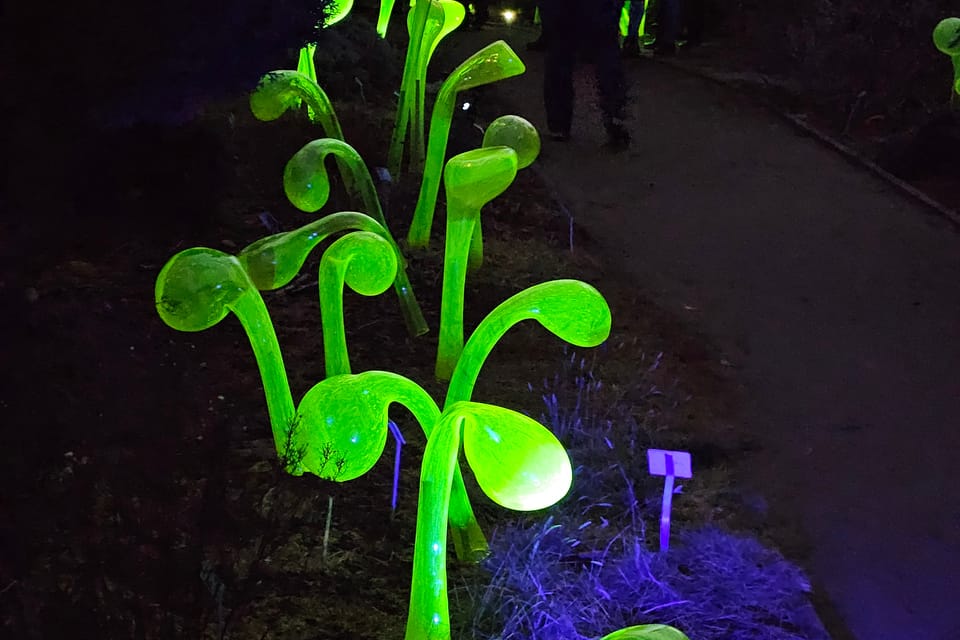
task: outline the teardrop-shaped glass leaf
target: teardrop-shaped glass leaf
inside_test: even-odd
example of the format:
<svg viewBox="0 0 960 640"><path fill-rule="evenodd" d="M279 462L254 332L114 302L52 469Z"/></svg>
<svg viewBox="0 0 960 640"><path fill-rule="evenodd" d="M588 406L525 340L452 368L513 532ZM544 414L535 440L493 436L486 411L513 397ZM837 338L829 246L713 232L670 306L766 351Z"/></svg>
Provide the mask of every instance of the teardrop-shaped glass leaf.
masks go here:
<svg viewBox="0 0 960 640"><path fill-rule="evenodd" d="M469 402L453 404L449 411L460 413L465 416L463 440L464 452L482 490L497 503L512 510L527 511L545 508L556 503L568 492L572 482L572 468L567 454L562 445L550 431L531 418L514 411L491 405Z"/></svg>
<svg viewBox="0 0 960 640"><path fill-rule="evenodd" d="M672 626L659 624L647 624L628 627L614 632L603 637L601 640L690 640L687 636Z"/></svg>

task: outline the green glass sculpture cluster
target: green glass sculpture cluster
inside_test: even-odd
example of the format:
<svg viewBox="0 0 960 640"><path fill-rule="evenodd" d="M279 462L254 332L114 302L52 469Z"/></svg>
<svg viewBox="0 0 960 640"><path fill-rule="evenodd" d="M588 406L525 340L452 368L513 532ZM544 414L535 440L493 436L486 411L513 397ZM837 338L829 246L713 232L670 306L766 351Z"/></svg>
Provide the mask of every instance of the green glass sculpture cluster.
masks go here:
<svg viewBox="0 0 960 640"><path fill-rule="evenodd" d="M463 311L466 274L482 265L481 209L510 186L518 171L535 161L541 146L535 127L521 117L505 115L489 125L480 148L444 160L456 92L524 72L523 64L505 42L490 44L463 63L444 82L434 106L425 156L421 152L426 67L438 42L463 21L464 7L452 0L414 0L408 21L410 39L397 117L397 131L411 124L412 167L422 157L426 171L408 239L412 246L428 242L441 174L447 195L447 220L436 374L450 382L441 408L418 383L396 373L375 370L353 373L347 347L343 301L345 287L363 296L379 296L393 284L409 333L422 336L428 329L406 273L407 261L389 229L369 172L360 155L346 142L330 100L317 83L309 45L301 53L299 69L266 73L249 100L255 117L271 121L303 103L326 136L306 143L286 164L282 185L291 204L310 214L326 206L332 185L324 161L332 155L347 189L361 210L328 214L298 228L258 239L235 255L204 247L189 248L172 256L156 277L155 300L159 315L171 328L190 332L205 331L233 313L249 339L260 373L275 447L288 472L343 482L362 476L380 460L388 436L391 406L398 403L413 415L428 441L421 466L407 640L449 640L450 628L446 580L447 530L460 560L478 562L489 550L469 500L458 461L461 451L481 490L499 505L519 511L543 509L562 499L572 485L572 467L564 448L552 433L534 420L510 409L472 401L473 389L485 361L502 336L517 323L532 319L561 339L579 347L595 347L607 339L611 326L610 310L600 292L578 280L555 280L521 290L491 311L464 341ZM295 404L274 326L260 292L290 284L315 248L330 240L320 258L318 280L325 376ZM604 640L686 640L684 635L668 626L646 625L616 631ZM377 32L385 37L394 2L382 0ZM353 0L340 0L328 25L348 14ZM289 458L290 446L302 455Z"/></svg>

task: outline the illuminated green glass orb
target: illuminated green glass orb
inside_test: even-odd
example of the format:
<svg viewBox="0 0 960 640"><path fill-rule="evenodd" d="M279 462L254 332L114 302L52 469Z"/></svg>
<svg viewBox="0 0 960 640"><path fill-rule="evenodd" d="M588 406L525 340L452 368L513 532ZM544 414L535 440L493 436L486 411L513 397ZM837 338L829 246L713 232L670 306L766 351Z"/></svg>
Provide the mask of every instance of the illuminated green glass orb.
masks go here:
<svg viewBox="0 0 960 640"><path fill-rule="evenodd" d="M567 454L562 445L550 431L534 420L520 413L492 405L466 402L470 417L464 422L463 442L464 454L482 490L495 502L511 510L526 511L542 509L555 504L567 494L572 483L572 468ZM457 404L450 409L455 414L463 405Z"/></svg>
<svg viewBox="0 0 960 640"><path fill-rule="evenodd" d="M385 372L367 372L355 375L339 375L328 378L315 385L305 394L298 407L296 415L297 427L294 436L296 447L305 449L301 464L303 470L321 477L342 482L357 478L371 469L383 453L388 433L388 403L384 401L384 384L390 385L390 377L401 378Z"/></svg>
<svg viewBox="0 0 960 640"><path fill-rule="evenodd" d="M315 212L322 208L329 199L330 189L330 179L324 162L325 158L330 152L328 145L315 143L324 141L314 141L314 143L307 144L290 159L285 167L283 178L284 190L289 200L294 206L302 211L310 213Z"/></svg>
<svg viewBox="0 0 960 640"><path fill-rule="evenodd" d="M952 17L941 20L935 27L933 33L933 40L937 49L943 53L952 57L960 55L960 18L955 17Z"/></svg>
<svg viewBox="0 0 960 640"><path fill-rule="evenodd" d="M177 330L193 332L204 330L219 323L231 310L227 307L235 302L251 287L237 258L216 250L198 247L185 250L172 257L163 268L157 278L155 292L158 313L166 324Z"/></svg>
<svg viewBox="0 0 960 640"><path fill-rule="evenodd" d="M518 169L523 169L532 164L539 154L541 147L540 137L535 127L527 120L517 115L505 115L494 120L486 129L482 143L482 147L503 146L508 146L516 151L518 158Z"/></svg>

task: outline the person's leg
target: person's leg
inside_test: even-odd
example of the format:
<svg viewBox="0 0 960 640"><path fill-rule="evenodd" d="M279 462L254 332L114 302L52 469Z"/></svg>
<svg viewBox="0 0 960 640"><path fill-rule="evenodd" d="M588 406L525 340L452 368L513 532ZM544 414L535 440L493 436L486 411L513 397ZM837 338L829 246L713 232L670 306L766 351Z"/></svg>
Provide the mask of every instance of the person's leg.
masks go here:
<svg viewBox="0 0 960 640"><path fill-rule="evenodd" d="M680 0L660 0L660 10L658 24L658 34L654 49L657 53L670 54L675 52L677 35L680 25Z"/></svg>
<svg viewBox="0 0 960 640"><path fill-rule="evenodd" d="M595 52L596 74L601 112L609 143L624 148L629 143L629 135L624 124L626 101L626 93L625 78L620 57L615 26L618 19L616 12L612 9L608 15L601 14L595 24L590 25L585 44Z"/></svg>
<svg viewBox="0 0 960 640"><path fill-rule="evenodd" d="M569 136L572 123L574 93L572 77L577 52L575 23L565 3L559 0L544 0L540 5L543 34L547 43L544 78L544 101L549 132L554 138L563 139Z"/></svg>

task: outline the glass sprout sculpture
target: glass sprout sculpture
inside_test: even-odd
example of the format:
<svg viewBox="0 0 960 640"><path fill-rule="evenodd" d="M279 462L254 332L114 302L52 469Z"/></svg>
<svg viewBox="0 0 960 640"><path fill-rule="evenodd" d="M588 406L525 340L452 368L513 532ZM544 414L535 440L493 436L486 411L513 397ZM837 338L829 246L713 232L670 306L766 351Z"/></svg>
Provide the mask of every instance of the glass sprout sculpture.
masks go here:
<svg viewBox="0 0 960 640"><path fill-rule="evenodd" d="M953 87L951 94L951 104L955 105L958 101L956 95L960 95L960 18L952 17L940 21L936 26L933 32L933 40L937 49L951 58L954 70Z"/></svg>
<svg viewBox="0 0 960 640"><path fill-rule="evenodd" d="M447 142L454 110L456 94L460 91L487 84L523 73L526 67L507 43L501 40L493 43L475 53L454 70L443 83L438 93L431 116L426 159L422 184L408 236L410 246L423 247L428 244L446 150Z"/></svg>
<svg viewBox="0 0 960 640"><path fill-rule="evenodd" d="M449 379L462 349L464 296L468 257L478 224L481 208L488 202L503 192L513 181L517 173L518 154L508 146L498 146L470 151L456 156L448 162L444 175L447 198L447 217L443 275L443 288L439 337L435 374L441 380Z"/></svg>
<svg viewBox="0 0 960 640"><path fill-rule="evenodd" d="M390 233L370 174L360 155L348 144L340 140L326 138L310 142L297 152L287 163L284 173L284 190L291 203L302 211L315 212L326 204L330 191L330 183L324 160L329 155L335 156L341 163L357 188L366 214L373 216L386 232L386 236L401 259L394 286L401 304L406 325L412 335L422 335L429 331L406 272L406 263L395 241Z"/></svg>

